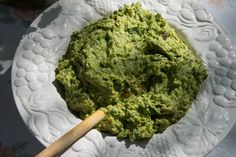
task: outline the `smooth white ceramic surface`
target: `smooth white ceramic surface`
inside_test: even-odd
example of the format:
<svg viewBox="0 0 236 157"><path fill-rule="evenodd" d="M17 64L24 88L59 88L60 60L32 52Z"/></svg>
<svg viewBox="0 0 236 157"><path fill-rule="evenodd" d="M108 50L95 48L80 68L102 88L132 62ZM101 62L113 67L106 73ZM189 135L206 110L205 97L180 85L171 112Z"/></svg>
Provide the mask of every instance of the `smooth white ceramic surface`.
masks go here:
<svg viewBox="0 0 236 157"><path fill-rule="evenodd" d="M160 13L172 25L183 34L186 39L201 57L208 68L209 77L205 82L197 98L194 102L189 112L176 124L171 126L162 134L154 135L152 139L144 143L129 144L124 141L119 141L113 136L104 136L99 132L95 130L91 130L88 134L73 145L74 146L62 155L65 157L95 157L99 156L124 157L143 156L152 157L156 156L167 157L199 157L203 156L216 146L228 133L235 121L236 104L235 100L236 82L236 49L232 44L229 38L215 22L212 16L194 0L140 0L143 7L152 11ZM56 10L60 10L58 15L51 19L43 14L32 24L33 30L24 36L18 48L13 62L12 73L12 85L14 97L19 111L24 121L34 135L46 146L53 142L64 133L81 121L73 116L68 110L65 102L60 96L52 83L55 79L55 75L54 71L57 65L58 60L65 52L70 40L70 36L73 31L81 29L86 25L112 13L112 12L125 4L131 4L137 0L125 0L121 1L109 0L61 0L46 11ZM44 27L40 24L44 21L49 19L50 23Z"/></svg>

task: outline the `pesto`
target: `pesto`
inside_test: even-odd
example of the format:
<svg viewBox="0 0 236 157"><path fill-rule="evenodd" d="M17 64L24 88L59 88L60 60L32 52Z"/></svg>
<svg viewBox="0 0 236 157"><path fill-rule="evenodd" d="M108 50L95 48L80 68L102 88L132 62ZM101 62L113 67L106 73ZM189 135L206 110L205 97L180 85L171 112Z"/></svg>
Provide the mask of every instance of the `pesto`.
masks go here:
<svg viewBox="0 0 236 157"><path fill-rule="evenodd" d="M153 134L163 132L167 127L176 122L186 114L197 94L199 89L207 74L202 62L177 34L159 14L153 14L143 9L139 3L128 6L126 5L111 15L85 27L81 30L73 33L67 53L62 58L59 62L56 78L64 86L65 92L65 99L69 108L77 114L80 118L84 119L97 109L102 108L107 114L106 118L97 126L97 130L108 132L121 138L128 138L132 141L151 138Z"/></svg>

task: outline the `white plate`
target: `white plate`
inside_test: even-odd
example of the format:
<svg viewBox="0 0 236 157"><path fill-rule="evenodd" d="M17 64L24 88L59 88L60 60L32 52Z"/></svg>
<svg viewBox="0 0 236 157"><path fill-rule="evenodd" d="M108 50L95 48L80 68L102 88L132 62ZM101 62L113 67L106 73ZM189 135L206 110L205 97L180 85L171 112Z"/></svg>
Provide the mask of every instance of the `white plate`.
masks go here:
<svg viewBox="0 0 236 157"><path fill-rule="evenodd" d="M150 141L130 144L124 141L119 141L113 136L106 136L95 130L90 131L87 135L74 144L75 145L62 155L64 157L102 157L106 156L119 157L126 157L143 156L152 157L156 156L165 157L200 157L205 155L217 145L228 133L235 121L236 117L236 99L235 95L236 87L236 48L232 45L231 41L223 31L216 23L210 14L194 0L140 0L144 8L160 13L166 19L179 31L184 34L185 38L201 57L207 66L209 75L198 97L187 114L178 123L171 126L162 134L154 135ZM12 69L12 87L15 100L19 111L24 121L36 138L46 146L50 144L67 131L81 121L73 116L68 110L65 102L60 96L52 83L55 78L55 70L58 60L66 51L72 32L82 28L89 23L108 15L120 7L125 3L130 4L137 0L125 0L121 1L111 0L62 0L56 3L36 19L28 33L22 39L15 56ZM50 21L47 26L42 26ZM60 14L53 14L58 11Z"/></svg>

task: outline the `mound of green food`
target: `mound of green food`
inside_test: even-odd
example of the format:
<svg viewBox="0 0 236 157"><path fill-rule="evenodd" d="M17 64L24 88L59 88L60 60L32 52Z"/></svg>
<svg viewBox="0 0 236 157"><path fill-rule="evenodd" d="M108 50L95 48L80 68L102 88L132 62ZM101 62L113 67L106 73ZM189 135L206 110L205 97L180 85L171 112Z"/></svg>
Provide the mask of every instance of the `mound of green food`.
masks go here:
<svg viewBox="0 0 236 157"><path fill-rule="evenodd" d="M97 126L97 129L114 134L122 138L128 137L131 141L150 138L153 134L163 132L167 127L176 122L187 112L196 96L201 85L207 74L201 61L168 24L159 14L153 14L143 9L140 4L135 4L131 6L125 6L107 17L87 26L80 31L73 33L69 47L67 52L59 62L56 77L64 87L65 91L65 99L70 109L83 119L98 109L102 108L107 114L106 118Z"/></svg>

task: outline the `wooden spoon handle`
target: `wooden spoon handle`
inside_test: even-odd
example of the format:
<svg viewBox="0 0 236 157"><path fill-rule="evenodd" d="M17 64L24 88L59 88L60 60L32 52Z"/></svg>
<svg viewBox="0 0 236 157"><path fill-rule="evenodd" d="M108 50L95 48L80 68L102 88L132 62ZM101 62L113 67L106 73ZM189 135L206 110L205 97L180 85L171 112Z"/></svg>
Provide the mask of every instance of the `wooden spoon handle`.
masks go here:
<svg viewBox="0 0 236 157"><path fill-rule="evenodd" d="M90 130L104 118L105 118L106 114L101 110L98 110L88 117L82 122L73 128L57 140L46 148L41 152L34 157L53 157L57 155L59 155L63 152L68 148L81 137Z"/></svg>

